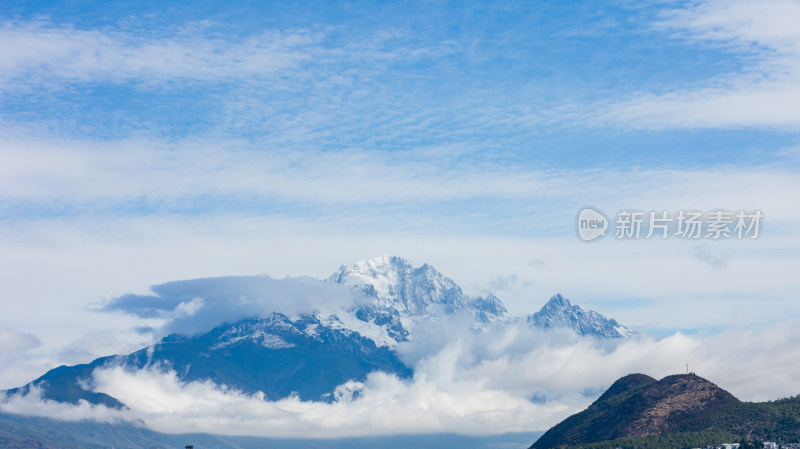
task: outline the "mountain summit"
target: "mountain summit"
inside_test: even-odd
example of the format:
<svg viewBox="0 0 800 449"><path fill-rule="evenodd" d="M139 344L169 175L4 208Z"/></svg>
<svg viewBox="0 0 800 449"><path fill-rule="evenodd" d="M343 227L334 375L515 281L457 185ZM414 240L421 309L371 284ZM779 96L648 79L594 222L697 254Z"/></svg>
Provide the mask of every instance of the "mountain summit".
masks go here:
<svg viewBox="0 0 800 449"><path fill-rule="evenodd" d="M549 449L557 447L581 445L606 441L688 432L733 431L738 433L752 425L737 417L736 411L745 405L732 395L711 382L694 374L673 375L657 380L642 374L631 374L618 380L599 398L585 410L570 417L550 429L532 445L530 449ZM751 411L743 415L751 419L759 414Z"/></svg>
<svg viewBox="0 0 800 449"><path fill-rule="evenodd" d="M436 320L448 316L465 315L471 317L477 328L510 321L511 318L501 300L492 294L482 297L470 297L452 280L427 263L415 269L406 259L394 256L384 256L358 262L349 267L344 265L335 273L329 277L327 281L344 285L364 294L372 300L354 311L356 318L369 326L351 323L356 330L371 337L381 344L390 345L408 339L415 325L422 320Z"/></svg>
<svg viewBox="0 0 800 449"><path fill-rule="evenodd" d="M593 336L603 338L626 338L632 336L635 332L620 324L616 320L607 318L601 314L592 310L586 310L577 305L572 305L569 300L560 294L556 294L537 312L528 316L527 320L531 325L546 329L556 327L569 327L582 336Z"/></svg>
<svg viewBox="0 0 800 449"><path fill-rule="evenodd" d="M330 281L354 287L374 299L373 305L382 309L393 310L404 316L437 315L441 309L448 314L454 314L467 309L469 300L458 285L427 263L416 269L403 258L392 256L384 256L355 263L352 267L343 266L329 278Z"/></svg>

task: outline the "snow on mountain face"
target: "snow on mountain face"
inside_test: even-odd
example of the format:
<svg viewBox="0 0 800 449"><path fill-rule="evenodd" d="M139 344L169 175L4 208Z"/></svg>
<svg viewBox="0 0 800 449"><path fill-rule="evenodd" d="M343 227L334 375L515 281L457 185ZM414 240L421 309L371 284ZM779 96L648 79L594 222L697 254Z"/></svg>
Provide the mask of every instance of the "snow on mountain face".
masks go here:
<svg viewBox="0 0 800 449"><path fill-rule="evenodd" d="M469 305L472 309L478 312L478 317L483 321L490 321L493 317L500 317L507 316L508 314L507 310L501 301L495 295L490 293L485 297L479 297L470 300Z"/></svg>
<svg viewBox="0 0 800 449"><path fill-rule="evenodd" d="M468 299L457 284L427 264L415 269L404 258L384 256L359 262L350 267L343 266L328 279L334 282L351 286L376 299L373 304L383 309L393 309L402 315L422 315L431 314L435 306L442 306L449 315L466 309Z"/></svg>
<svg viewBox="0 0 800 449"><path fill-rule="evenodd" d="M392 351L353 331L333 319L323 321L315 314L303 315L294 319L279 313L273 313L264 317L254 317L231 324L223 324L202 335L191 337L173 334L164 338L156 344L127 355L100 358L89 364L59 367L21 388L9 390L9 395L29 393L33 387L41 388L45 399L76 404L81 400L114 408L123 407L122 403L107 394L81 386L90 384L95 369L122 366L131 371L152 367L174 370L182 381L210 381L247 393L263 392L269 400L277 400L296 395L303 400L333 401L336 387L348 381L364 381L370 372L381 371L406 379L413 373Z"/></svg>
<svg viewBox="0 0 800 449"><path fill-rule="evenodd" d="M537 312L527 317L528 323L539 328L567 327L571 328L581 336L593 336L601 338L626 338L632 336L635 332L620 324L616 320L607 318L601 314L591 310L586 310L577 305L573 305L560 294L556 294Z"/></svg>
<svg viewBox="0 0 800 449"><path fill-rule="evenodd" d="M508 312L500 300L491 294L486 297L469 298L455 282L427 264L415 268L402 258L384 256L359 262L350 267L343 266L327 280L348 286L372 298L372 302L356 309L353 314L359 321L369 324L372 330L362 327L354 329L373 338L376 331L382 334L375 340L388 345L407 340L414 325L422 319L437 319L442 316L452 316L462 314L471 314L476 323L476 327L508 319Z"/></svg>
<svg viewBox="0 0 800 449"><path fill-rule="evenodd" d="M379 344L391 347L398 342L410 339L414 325L423 320L465 314L473 318L474 328L479 330L512 322L518 319L510 316L500 299L492 294L482 297L473 298L466 296L458 285L428 264L415 268L402 258L385 256L359 262L350 267L343 266L327 280L349 286L373 299L370 303L356 308L350 316L341 316L345 326L371 338ZM621 338L633 335L633 331L615 321L596 312L573 305L558 293L538 312L527 317L528 324L542 328L569 327L580 335L604 338Z"/></svg>
<svg viewBox="0 0 800 449"><path fill-rule="evenodd" d="M232 346L245 341L262 346L269 349L285 349L297 346L287 340L301 336L318 337L317 324L313 323L304 328L297 326L303 321L294 322L281 314L273 313L272 315L258 319L245 320L230 326L220 334L215 336L210 349L217 350Z"/></svg>

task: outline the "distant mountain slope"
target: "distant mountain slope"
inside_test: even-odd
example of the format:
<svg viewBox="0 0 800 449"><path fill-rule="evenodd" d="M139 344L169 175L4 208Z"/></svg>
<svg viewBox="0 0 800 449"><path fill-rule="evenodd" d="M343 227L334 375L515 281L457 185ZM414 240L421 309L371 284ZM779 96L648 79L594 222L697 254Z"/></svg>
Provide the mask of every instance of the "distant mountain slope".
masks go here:
<svg viewBox="0 0 800 449"><path fill-rule="evenodd" d="M33 381L21 387L7 390L5 394L9 397L19 394L28 395L34 387L41 390L43 399L75 404L82 400L92 404L101 404L113 408L120 408L125 405L116 399L104 393L93 392L84 388L84 381L90 379L93 371L98 368L117 362L119 356L110 356L97 359L90 363L71 366L60 366L49 371ZM0 398L2 398L2 392L0 392Z"/></svg>
<svg viewBox="0 0 800 449"><path fill-rule="evenodd" d="M623 338L630 337L634 332L616 321L592 310L586 310L577 305L572 305L569 300L565 298L560 294L556 294L537 312L527 317L528 323L534 326L542 328L567 327L572 329L580 335L585 336L593 336L601 338Z"/></svg>
<svg viewBox="0 0 800 449"><path fill-rule="evenodd" d="M326 439L288 439L201 434L166 434L152 431L126 423L112 424L89 422L71 422L42 418L11 415L0 413L0 448L9 449L138 449L146 448L183 449L188 443L199 449L257 449L270 448L293 449L390 449L424 448L503 449L522 446L528 441L537 437L541 432L515 433L477 437L448 434L407 435Z"/></svg>
<svg viewBox="0 0 800 449"><path fill-rule="evenodd" d="M222 325L201 336L190 338L178 335L167 337L154 346L143 349L126 356L106 357L88 364L56 368L22 388L9 390L8 395L27 392L34 385L42 389L44 398L74 403L80 399L118 407L122 405L115 399L101 393L94 393L81 388L91 376L94 369L105 366L120 365L133 369L154 365L174 369L180 378L187 381L208 379L248 393L263 391L269 400L284 398L295 392L303 400L331 400L335 387L350 380L364 380L370 371L384 371L407 379L412 373L388 348L376 346L373 341L345 328L339 323L329 321L323 322L313 315L307 315L293 321L278 312L266 317L250 319L230 325Z"/></svg>
<svg viewBox="0 0 800 449"><path fill-rule="evenodd" d="M110 424L85 421L73 422L37 417L30 417L0 413L0 448L12 449L105 449L113 447L117 449L140 448L162 448L183 447L188 440L184 437L162 434L126 423ZM214 448L218 442L209 438L202 441L214 442Z"/></svg>
<svg viewBox="0 0 800 449"><path fill-rule="evenodd" d="M742 403L731 394L705 379L693 374L667 376L659 381L641 374L632 374L618 380L586 410L571 416L549 430L532 445L531 449L547 449L559 447L581 447L601 449L634 447L667 448L681 441L692 446L726 442L708 440L722 436L741 438L774 439L786 438L794 442L800 435L800 398L764 403Z"/></svg>

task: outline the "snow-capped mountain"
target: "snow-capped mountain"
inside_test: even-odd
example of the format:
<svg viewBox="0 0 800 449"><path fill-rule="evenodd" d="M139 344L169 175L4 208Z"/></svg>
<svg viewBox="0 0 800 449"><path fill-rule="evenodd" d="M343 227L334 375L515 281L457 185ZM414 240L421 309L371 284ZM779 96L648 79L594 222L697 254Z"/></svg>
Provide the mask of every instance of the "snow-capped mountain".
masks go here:
<svg viewBox="0 0 800 449"><path fill-rule="evenodd" d="M477 328L507 321L511 318L503 304L494 294L473 298L467 296L457 284L427 263L416 269L404 259L399 257L385 256L358 262L349 267L343 265L327 281L344 285L368 296L372 301L355 309L353 313L356 318L367 325L351 323L360 332L372 336L382 344L392 345L398 342L407 340L415 324L422 320L435 320L445 316L468 315L473 319Z"/></svg>
<svg viewBox="0 0 800 449"><path fill-rule="evenodd" d="M295 394L304 400L332 400L336 387L350 380L363 381L369 372L382 371L407 379L412 373L387 347L379 347L371 340L333 321L324 322L312 314L293 319L277 312L265 317L247 319L236 323L221 325L202 335L191 338L179 335L169 335L154 345L124 356L103 357L88 364L57 368L21 388L8 391L8 395L26 394L34 385L42 390L44 398L62 402L76 403L81 400L113 407L124 406L118 400L100 391L94 391L91 380L94 370L114 366L122 366L133 371L151 366L174 370L181 381L209 380L248 393L263 392L268 399L275 400Z"/></svg>
<svg viewBox="0 0 800 449"><path fill-rule="evenodd" d="M467 309L469 300L456 283L443 275L430 265L426 264L414 269L404 258L384 256L355 263L352 267L342 266L328 280L353 287L376 299L372 304L381 309L391 309L403 316L420 315L437 315L442 310L451 315Z"/></svg>
<svg viewBox="0 0 800 449"><path fill-rule="evenodd" d="M398 357L394 349L398 342L414 339L414 327L425 320L442 320L454 317L472 322L476 331L498 328L520 322L525 318L511 316L500 299L490 293L484 297L468 297L455 282L427 264L415 268L402 258L385 256L342 267L326 280L365 295L367 300L349 310L327 315L311 310L293 317L274 312L232 323L221 324L204 334L191 337L173 334L148 347L127 355L104 357L87 364L57 367L25 386L8 391L8 395L26 394L34 387L41 389L45 399L74 403L83 400L112 407L124 406L118 400L92 387L93 372L100 367L121 366L134 370L150 367L173 370L182 381L206 380L248 393L263 392L266 398L273 400L295 394L304 400L333 401L336 388L349 380L363 381L370 372L381 371L406 379L414 373ZM526 318L530 325L543 328L569 327L581 335L602 338L622 338L634 334L630 329L596 312L573 305L561 295L555 295L540 311Z"/></svg>
<svg viewBox="0 0 800 449"><path fill-rule="evenodd" d="M577 305L572 305L569 300L565 298L560 294L556 294L537 312L527 317L528 324L541 328L568 327L583 336L592 336L602 338L627 338L634 334L632 330L620 324L616 320L607 318L601 314L592 310L586 310Z"/></svg>

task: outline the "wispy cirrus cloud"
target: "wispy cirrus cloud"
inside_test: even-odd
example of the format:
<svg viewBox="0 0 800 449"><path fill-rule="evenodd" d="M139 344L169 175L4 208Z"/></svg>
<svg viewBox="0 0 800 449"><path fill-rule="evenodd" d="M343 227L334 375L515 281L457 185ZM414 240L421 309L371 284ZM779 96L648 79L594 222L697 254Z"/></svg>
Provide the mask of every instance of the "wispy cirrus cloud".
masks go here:
<svg viewBox="0 0 800 449"><path fill-rule="evenodd" d="M42 363L40 350L42 346L42 342L36 335L18 330L0 321L0 376L6 383L0 385L0 389L8 388L14 385L20 385L28 381L33 376L38 376L42 370L48 368L48 363Z"/></svg>
<svg viewBox="0 0 800 449"><path fill-rule="evenodd" d="M41 343L37 337L31 334L25 332L21 332L10 328L0 322L0 357L6 354L27 350L39 347Z"/></svg>
<svg viewBox="0 0 800 449"><path fill-rule="evenodd" d="M11 85L15 88L44 89L77 83L99 84L118 83L173 89L184 83L242 83L271 81L271 89L286 82L287 71L309 82L328 86L351 85L356 75L352 68L357 68L358 76L366 78L385 71L393 64L437 58L460 51L460 45L456 41L418 42L410 30L389 28L364 34L349 35L343 41L335 38L344 32L340 27L319 25L313 28L272 28L253 34L224 33L208 22L198 22L162 29L91 28L83 29L68 24L38 21L0 21L0 37L6 45L2 52L4 60L0 67L0 90ZM349 73L341 69L346 66L351 66Z"/></svg>
<svg viewBox="0 0 800 449"><path fill-rule="evenodd" d="M238 39L190 28L175 30L170 36L150 36L118 30L101 29L83 30L68 26L39 21L35 22L5 22L0 25L0 39L4 42L3 61L0 65L0 89L18 88L55 88L67 83L120 83L131 82L146 85L155 85L174 82L218 82L244 78L270 76L283 70L296 67L312 57L320 36L306 31L268 32Z"/></svg>
<svg viewBox="0 0 800 449"><path fill-rule="evenodd" d="M335 151L265 148L258 144L220 139L207 141L189 140L174 142L144 139L127 139L105 142L79 140L0 138L5 151L0 154L0 198L9 206L21 201L29 205L57 202L63 207L89 205L94 210L135 201L153 202L151 206L167 213L178 204L205 198L220 198L228 202L281 202L324 205L347 204L416 206L426 204L479 199L552 201L568 200L575 208L589 201L598 206L683 208L690 207L711 208L720 207L768 208L793 220L795 211L780 206L784 193L795 189L800 181L794 173L776 166L667 169L621 168L601 170L591 169L545 169L532 164L514 164L467 158L431 149L401 152L354 149Z"/></svg>
<svg viewBox="0 0 800 449"><path fill-rule="evenodd" d="M796 129L800 126L800 111L796 106L800 101L800 34L796 25L800 20L800 3L792 0L775 0L760 2L711 0L695 3L685 8L664 11L656 27L694 45L719 49L736 56L739 62L736 70L686 86L675 86L663 92L645 93L621 102L614 102L598 116L602 123L615 123L630 128L659 129L682 128L727 128L756 127Z"/></svg>

